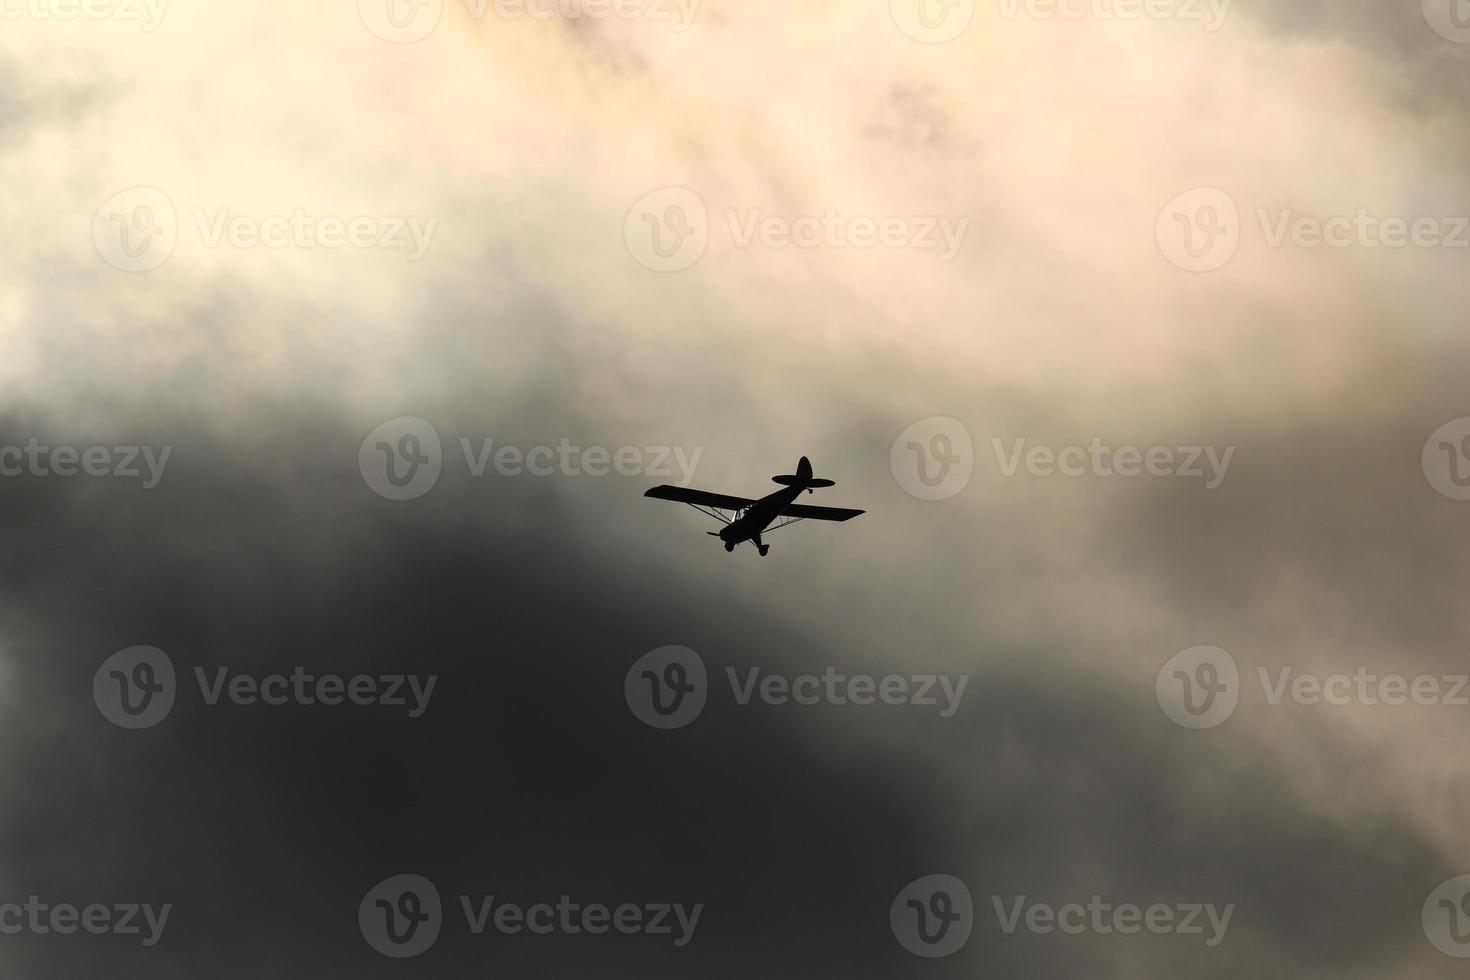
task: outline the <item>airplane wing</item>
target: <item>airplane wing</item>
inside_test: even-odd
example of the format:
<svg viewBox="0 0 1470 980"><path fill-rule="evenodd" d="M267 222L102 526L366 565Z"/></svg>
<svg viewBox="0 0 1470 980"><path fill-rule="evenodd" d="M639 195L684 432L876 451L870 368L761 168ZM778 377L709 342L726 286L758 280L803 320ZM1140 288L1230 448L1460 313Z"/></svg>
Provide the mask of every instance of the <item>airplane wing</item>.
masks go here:
<svg viewBox="0 0 1470 980"><path fill-rule="evenodd" d="M644 493L646 497L675 501L695 505L734 511L748 506L755 501L737 496L716 493L690 488L684 488L668 485L662 485L650 489Z"/></svg>
<svg viewBox="0 0 1470 980"><path fill-rule="evenodd" d="M781 512L781 516L796 519L810 519L842 522L866 512L859 509L848 509L819 506L794 504L788 506Z"/></svg>

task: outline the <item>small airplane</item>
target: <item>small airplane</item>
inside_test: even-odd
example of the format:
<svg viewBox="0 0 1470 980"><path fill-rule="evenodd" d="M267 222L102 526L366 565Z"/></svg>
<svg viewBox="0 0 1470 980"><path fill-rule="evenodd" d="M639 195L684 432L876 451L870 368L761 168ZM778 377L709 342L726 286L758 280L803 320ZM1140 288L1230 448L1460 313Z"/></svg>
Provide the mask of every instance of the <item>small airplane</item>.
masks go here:
<svg viewBox="0 0 1470 980"><path fill-rule="evenodd" d="M685 503L725 524L721 531L705 533L721 538L727 552L733 552L737 544L748 541L753 543L761 556L765 556L770 548L761 539L762 532L782 528L803 519L810 519L841 522L863 514L862 510L794 504L803 490L810 494L814 489L835 486L834 481L813 478L811 464L805 455L800 460L795 474L774 476L772 481L785 488L757 500L689 488L663 485L645 491L648 497ZM731 511L728 518L720 511ZM781 523L772 525L779 518L784 518Z"/></svg>

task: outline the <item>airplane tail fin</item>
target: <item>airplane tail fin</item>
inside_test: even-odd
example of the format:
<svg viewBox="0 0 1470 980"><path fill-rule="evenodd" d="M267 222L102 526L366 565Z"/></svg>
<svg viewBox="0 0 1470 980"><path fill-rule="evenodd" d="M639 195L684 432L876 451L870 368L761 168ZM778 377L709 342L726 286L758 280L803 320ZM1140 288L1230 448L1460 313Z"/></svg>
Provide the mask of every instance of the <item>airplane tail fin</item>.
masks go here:
<svg viewBox="0 0 1470 980"><path fill-rule="evenodd" d="M810 491L815 488L822 488L834 486L836 482L829 480L813 478L811 465L809 459L803 455L800 460L795 474L789 475L780 475L773 477L773 482L785 486L799 486Z"/></svg>

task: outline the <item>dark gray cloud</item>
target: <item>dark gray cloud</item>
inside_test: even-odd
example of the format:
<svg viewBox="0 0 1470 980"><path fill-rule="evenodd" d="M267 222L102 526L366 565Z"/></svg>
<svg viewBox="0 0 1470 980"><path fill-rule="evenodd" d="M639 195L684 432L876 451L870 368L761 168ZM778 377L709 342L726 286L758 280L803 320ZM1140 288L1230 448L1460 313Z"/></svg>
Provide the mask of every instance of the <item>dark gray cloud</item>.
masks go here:
<svg viewBox="0 0 1470 980"><path fill-rule="evenodd" d="M1470 63L1470 46L1447 39L1434 31L1426 9L1449 12L1454 6L1453 0L1429 0L1425 2L1375 3L1370 0L1352 3L1335 3L1324 0L1238 0L1233 6L1234 16L1245 15L1253 25L1264 27L1279 39L1294 43L1344 42L1373 56L1379 63L1375 70L1386 102L1411 111L1460 115L1470 94L1470 77L1465 70Z"/></svg>
<svg viewBox="0 0 1470 980"><path fill-rule="evenodd" d="M940 870L967 880L981 908L975 940L935 975L1067 975L1101 963L1202 976L1235 976L1268 962L1299 976L1335 976L1370 963L1390 970L1419 943L1416 905L1443 876L1442 857L1416 829L1390 814L1344 822L1328 800L1302 795L1247 735L1180 732L1153 705L1151 685L1129 685L1079 666L1043 639L1024 651L944 619L914 579L869 597L928 625L895 616L886 630L859 636L842 620L785 623L739 589L745 556L698 552L698 575L682 542L698 530L672 513L634 516L640 480L477 480L453 474L418 502L384 502L364 486L354 461L363 426L278 404L251 413L251 430L278 432L270 455L199 433L187 419L151 419L137 427L175 448L168 479L150 492L116 482L6 481L6 539L19 557L6 576L7 664L6 893L60 901L133 900L175 904L164 943L147 951L112 938L11 937L6 967L20 975L108 969L113 976L254 976L284 959L311 976L396 976L406 968L371 951L355 931L355 903L379 879L405 871L427 875L445 895L705 902L697 943L678 951L646 938L471 938L455 928L409 970L419 976L590 969L616 976L685 975L735 967L780 976L907 975L913 964L887 933L887 904L910 879ZM910 645L915 627L974 676L962 711L951 719L879 709L738 707L721 701L686 731L656 732L638 723L621 699L623 672L643 651L674 641L697 649L710 664L801 670L920 669L927 657ZM103 720L90 700L91 674L109 653L137 642L164 648L179 668L438 673L433 709L413 722L381 709L207 707L187 697L159 728L125 733ZM990 909L990 895L1064 903L1098 894L1116 900L1236 903L1229 940L1209 951L1184 938L1004 936ZM781 541L786 559L810 567L805 592L820 594L821 537ZM7 430L83 441L33 416ZM888 448L874 431L851 448L881 458ZM1304 732L1314 755L1333 757L1328 734Z"/></svg>

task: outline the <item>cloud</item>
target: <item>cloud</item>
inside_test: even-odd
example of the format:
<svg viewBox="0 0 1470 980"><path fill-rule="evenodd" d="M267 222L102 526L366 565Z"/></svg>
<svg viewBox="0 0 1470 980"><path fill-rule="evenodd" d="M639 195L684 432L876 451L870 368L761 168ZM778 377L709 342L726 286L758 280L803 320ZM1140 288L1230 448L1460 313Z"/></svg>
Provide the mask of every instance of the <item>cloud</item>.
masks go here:
<svg viewBox="0 0 1470 980"><path fill-rule="evenodd" d="M1426 482L1418 455L1435 426L1462 413L1457 251L1272 244L1280 216L1452 216L1465 210L1455 47L1405 12L1242 3L1217 33L1176 22L1010 18L984 5L960 37L934 46L907 37L883 6L705 3L686 32L656 21L480 17L457 4L416 44L379 40L349 6L287 12L174 3L153 33L122 22L15 21L0 44L4 238L0 296L0 445L171 446L161 485L80 476L0 478L5 547L0 661L4 685L0 900L175 902L166 941L149 951L102 937L18 937L3 958L8 974L254 975L286 958L314 976L385 976L398 966L364 945L351 916L367 889L393 873L425 874L449 897L706 902L698 941L679 951L645 939L447 936L420 964L426 977L484 968L683 975L732 965L777 976L903 973L913 965L885 924L891 898L921 874L959 875L976 895L980 929L945 974L1290 975L1432 977L1441 965L1414 918L1430 889L1463 869L1461 768L1442 751L1464 733L1453 709L1267 704L1256 670L1456 672L1456 508ZM695 485L756 494L803 453L836 482L830 502L868 510L856 523L781 531L768 558L720 552L695 514L640 496L660 476L473 476L462 449L495 446L674 446L700 452ZM876 707L742 708L720 699L687 731L645 729L622 702L624 672L644 652L672 642L695 648L713 669L971 674L955 719ZM163 648L189 685L200 670L438 674L432 709L415 721L375 708L209 706L192 693L159 728L127 733L107 723L88 696L98 664L134 643ZM1185 937L1003 935L989 915L991 895L1084 902L1095 893L1120 901L1236 903L1229 940L1205 955ZM991 440L1033 445L1235 446L1220 489L1183 479L1004 475ZM1173 725L1153 700L1156 672L1176 651L1208 642L1231 650L1247 687L1228 725L1194 733ZM960 496L934 503L905 494L888 461L897 434L930 415L959 418L973 437L975 475ZM374 495L356 466L364 436L400 415L427 419L442 440L444 474L425 497L397 503ZM1156 234L1167 201L1201 186L1223 190L1240 213L1238 250L1214 272L1185 273ZM705 250L677 272L653 266L639 203L672 187L690 193ZM322 242L323 221L434 221L426 252ZM155 269L128 273L117 250L163 220L174 242ZM208 231L235 219L292 230L277 246ZM953 258L920 242L964 219ZM903 232L893 243L861 244L863 221ZM139 186L150 211L102 207Z"/></svg>

